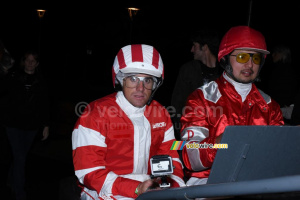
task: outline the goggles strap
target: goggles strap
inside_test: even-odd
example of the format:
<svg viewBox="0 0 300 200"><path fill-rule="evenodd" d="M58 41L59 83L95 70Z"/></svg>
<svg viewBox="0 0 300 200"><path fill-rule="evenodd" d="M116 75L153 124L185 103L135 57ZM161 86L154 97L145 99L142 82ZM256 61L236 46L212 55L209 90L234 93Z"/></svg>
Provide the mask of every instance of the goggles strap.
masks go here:
<svg viewBox="0 0 300 200"><path fill-rule="evenodd" d="M153 99L154 95L158 88L162 85L163 81L164 80L160 77L161 78L157 78L157 85L155 89L153 90L152 91L152 92L147 103L147 105L151 105L150 104Z"/></svg>

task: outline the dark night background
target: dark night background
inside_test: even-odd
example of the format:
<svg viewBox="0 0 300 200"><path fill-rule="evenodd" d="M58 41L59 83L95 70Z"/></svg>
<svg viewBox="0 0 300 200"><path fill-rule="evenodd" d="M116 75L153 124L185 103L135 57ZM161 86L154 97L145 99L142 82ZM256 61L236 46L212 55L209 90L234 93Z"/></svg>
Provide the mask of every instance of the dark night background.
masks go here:
<svg viewBox="0 0 300 200"><path fill-rule="evenodd" d="M230 27L238 25L248 25L250 0L232 0L230 1L179 1L178 3L157 1L146 2L142 1L82 1L69 3L52 1L41 1L37 3L30 2L11 4L7 6L2 5L0 13L2 21L0 37L13 56L18 60L22 52L29 48L38 49L40 35L41 67L45 75L57 92L63 92L55 94L64 96L71 92L77 98L87 96L88 100L100 97L112 91L111 68L115 55L121 47L130 43L143 43L155 46L161 54L165 65L165 82L156 95L156 99L160 100L165 106L169 105L172 88L180 66L193 57L190 52L191 44L188 39L191 31L203 28L210 28L218 31L220 39ZM293 59L297 58L299 42L298 14L300 6L292 1L267 1L253 0L250 21L250 26L262 32L265 35L269 51L277 43L284 42L291 46ZM126 8L131 6L141 8L131 22ZM36 9L46 9L45 17L40 21L37 15ZM87 50L91 50L91 55L87 54ZM129 32L132 25L132 34Z"/></svg>
<svg viewBox="0 0 300 200"><path fill-rule="evenodd" d="M88 102L106 95L114 91L111 78L111 70L114 58L120 48L131 43L142 43L152 45L160 52L165 66L165 78L164 83L158 91L154 98L164 105L169 106L173 88L180 66L194 57L190 54L191 44L188 37L192 31L207 28L216 30L221 38L230 27L238 25L248 25L250 0L204 1L200 0L196 1L144 1L72 1L68 2L62 1L49 1L1 2L0 9L1 28L0 37L6 47L18 63L23 52L28 49L40 49L41 57L40 67L50 86L50 94L52 105L52 121L49 138L45 143L37 142L29 158L28 176L30 177L28 185L32 197L48 194L50 199L58 199L59 185L63 179L73 175L70 138L74 124L77 118L76 106L81 102ZM277 43L285 43L291 47L294 67L299 73L300 69L297 59L299 51L299 4L295 1L253 0L250 18L250 26L264 33L269 51ZM6 145L1 147L1 154L4 158L1 164L1 172L7 170L10 158ZM131 21L126 7L137 7L141 9ZM42 20L38 18L36 9L45 9L46 12ZM1 184L1 188L5 188L5 179ZM268 73L267 68L263 68L261 72Z"/></svg>

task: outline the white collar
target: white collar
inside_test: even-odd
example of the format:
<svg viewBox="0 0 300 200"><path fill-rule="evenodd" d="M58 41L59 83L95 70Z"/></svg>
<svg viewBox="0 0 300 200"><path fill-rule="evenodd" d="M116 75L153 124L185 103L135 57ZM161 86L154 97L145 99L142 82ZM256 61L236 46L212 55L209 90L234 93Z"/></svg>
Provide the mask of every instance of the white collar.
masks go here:
<svg viewBox="0 0 300 200"><path fill-rule="evenodd" d="M244 102L244 101L251 90L252 88L252 83L239 83L235 81L231 78L224 72L223 76L227 81L233 85L235 89L242 98L242 102Z"/></svg>
<svg viewBox="0 0 300 200"><path fill-rule="evenodd" d="M146 105L141 108L136 107L131 104L125 97L122 91L119 91L116 96L116 101L117 103L126 114L127 116L131 118L132 117L139 117L143 115L146 107Z"/></svg>

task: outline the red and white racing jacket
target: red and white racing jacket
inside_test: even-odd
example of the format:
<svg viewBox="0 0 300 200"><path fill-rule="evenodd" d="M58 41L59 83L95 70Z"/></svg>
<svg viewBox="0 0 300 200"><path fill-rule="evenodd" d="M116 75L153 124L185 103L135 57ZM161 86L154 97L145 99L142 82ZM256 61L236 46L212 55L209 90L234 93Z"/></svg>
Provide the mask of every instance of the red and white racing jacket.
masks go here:
<svg viewBox="0 0 300 200"><path fill-rule="evenodd" d="M137 108L133 106L127 101L122 92L118 92L92 102L86 108L84 112L78 120L72 134L73 162L76 176L78 177L80 183L84 185L84 191L81 199L121 199L124 197L136 198L135 190L140 182L150 179L151 170L150 165L150 158L155 155L167 155L171 156L173 160L174 172L170 177L171 187L185 186L183 179L183 173L182 164L179 158L177 151L170 150L172 145L175 140L173 126L169 114L165 108L157 102L153 100L151 104L142 108Z"/></svg>
<svg viewBox="0 0 300 200"><path fill-rule="evenodd" d="M182 126L181 133L182 140L188 140L190 144L194 142L198 143L215 144L215 139L224 132L226 126L231 125L282 125L284 124L281 110L278 103L274 101L267 95L260 90L253 84L251 89L244 102L231 83L226 80L222 74L216 81L213 81L195 90L188 98L186 105L184 114L181 119ZM216 155L217 149L211 148L196 148L187 149L185 146L182 152L183 162L190 171L191 177L202 178L208 178L212 164Z"/></svg>

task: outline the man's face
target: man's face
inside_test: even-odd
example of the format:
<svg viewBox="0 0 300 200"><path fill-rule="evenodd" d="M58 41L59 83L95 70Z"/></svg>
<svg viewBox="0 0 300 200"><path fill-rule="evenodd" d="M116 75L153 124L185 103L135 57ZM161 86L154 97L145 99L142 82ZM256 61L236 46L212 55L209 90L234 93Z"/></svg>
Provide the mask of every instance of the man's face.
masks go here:
<svg viewBox="0 0 300 200"><path fill-rule="evenodd" d="M125 97L133 106L137 107L141 107L145 106L151 95L152 91L151 89L146 89L144 86L144 85L143 81L139 81L139 82L136 87L130 88L126 86L126 81L131 81L130 78L131 77L127 77L123 79L123 92ZM141 77L152 77L152 76L144 74L138 74L134 76Z"/></svg>
<svg viewBox="0 0 300 200"><path fill-rule="evenodd" d="M25 67L25 71L32 72L34 71L39 64L40 63L36 61L33 55L29 54L26 58L24 62Z"/></svg>
<svg viewBox="0 0 300 200"><path fill-rule="evenodd" d="M197 42L193 42L192 49L191 47L191 52L192 52L194 56L194 60L202 60L203 55L204 53L201 48L200 44Z"/></svg>
<svg viewBox="0 0 300 200"><path fill-rule="evenodd" d="M258 52L246 50L234 50L229 57L230 57L230 61L233 71L233 75L239 82L244 83L249 83L253 82L258 75L260 66L259 64L255 64L253 60L253 54L249 59L247 62L243 63L238 62L237 59L238 54L243 53L247 53L254 54L258 53ZM254 55L254 59L256 58ZM258 57L257 60L259 59Z"/></svg>

